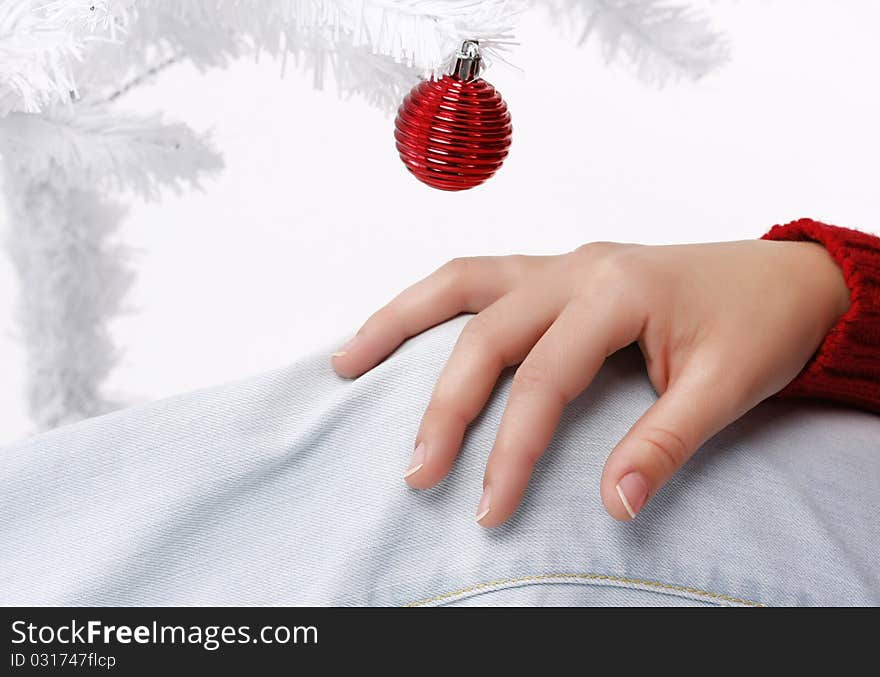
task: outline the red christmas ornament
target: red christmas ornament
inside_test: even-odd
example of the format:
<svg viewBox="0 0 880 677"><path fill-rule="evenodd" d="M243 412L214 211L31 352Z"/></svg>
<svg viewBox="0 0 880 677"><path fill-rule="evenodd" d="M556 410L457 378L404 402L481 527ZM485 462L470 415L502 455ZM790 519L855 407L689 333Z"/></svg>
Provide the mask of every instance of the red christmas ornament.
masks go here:
<svg viewBox="0 0 880 677"><path fill-rule="evenodd" d="M479 77L481 62L477 42L466 41L458 54L452 73L437 80L425 80L414 87L399 108L395 124L396 147L407 169L419 180L437 189L453 191L469 189L486 181L499 169L507 155L512 136L511 120L506 104L492 85Z"/></svg>

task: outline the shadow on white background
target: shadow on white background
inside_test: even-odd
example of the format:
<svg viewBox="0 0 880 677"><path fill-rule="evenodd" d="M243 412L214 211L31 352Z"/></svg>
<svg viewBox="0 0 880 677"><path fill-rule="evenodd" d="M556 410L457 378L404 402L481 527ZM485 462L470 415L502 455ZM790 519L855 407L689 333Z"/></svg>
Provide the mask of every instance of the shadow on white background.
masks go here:
<svg viewBox="0 0 880 677"><path fill-rule="evenodd" d="M340 101L329 82L325 93L311 90L311 77L292 74L282 81L277 63L245 64L203 75L184 65L164 73L157 83L132 92L120 105L139 111L160 110L201 130L211 128L228 167L198 193L167 197L159 204L132 203L122 238L137 250L138 278L128 301L133 311L116 322L113 333L126 352L108 387L131 402L145 401L275 368L316 350L329 352L380 304L451 257L478 254L562 252L594 239L662 243L754 238L776 223L804 216L880 232L877 168L880 160L880 102L876 85L880 48L875 36L880 10L875 2L780 1L765 3L710 3L709 12L733 42L733 60L723 71L695 85L680 84L658 91L638 83L624 67L607 68L594 47L578 48L538 12L525 16L513 58L523 74L499 64L486 73L511 106L515 132L511 155L499 174L485 186L457 195L424 188L406 173L393 148L393 119L357 100ZM14 334L15 281L7 259L0 260L0 443L29 432L23 397L24 353Z"/></svg>

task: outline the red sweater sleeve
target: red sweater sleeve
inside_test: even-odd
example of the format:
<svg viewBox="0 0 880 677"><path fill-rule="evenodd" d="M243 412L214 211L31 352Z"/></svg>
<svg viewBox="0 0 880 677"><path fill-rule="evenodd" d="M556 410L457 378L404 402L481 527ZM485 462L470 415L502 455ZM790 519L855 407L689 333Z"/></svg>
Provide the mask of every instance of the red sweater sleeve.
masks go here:
<svg viewBox="0 0 880 677"><path fill-rule="evenodd" d="M816 398L830 400L880 413L880 238L855 230L823 224L809 219L801 219L787 224L774 226L762 239L814 241L823 245L842 270L845 281L850 291L851 307L826 336L817 352L799 375L779 394L783 396Z"/></svg>

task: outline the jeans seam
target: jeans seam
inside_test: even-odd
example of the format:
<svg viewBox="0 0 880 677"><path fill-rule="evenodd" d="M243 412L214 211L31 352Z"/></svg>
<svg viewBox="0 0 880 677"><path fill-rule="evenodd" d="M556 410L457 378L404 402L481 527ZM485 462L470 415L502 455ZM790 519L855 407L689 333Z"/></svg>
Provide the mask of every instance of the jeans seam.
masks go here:
<svg viewBox="0 0 880 677"><path fill-rule="evenodd" d="M693 587L671 584L655 581L629 578L597 573L545 573L483 582L460 588L456 590L405 604L404 607L413 607L426 606L464 596L470 593L488 592L490 589L500 587L512 587L518 584L541 583L560 583L573 582L617 585L621 587L635 587L651 591L692 597L720 603L734 604L751 607L765 607L765 604L721 593L708 591Z"/></svg>

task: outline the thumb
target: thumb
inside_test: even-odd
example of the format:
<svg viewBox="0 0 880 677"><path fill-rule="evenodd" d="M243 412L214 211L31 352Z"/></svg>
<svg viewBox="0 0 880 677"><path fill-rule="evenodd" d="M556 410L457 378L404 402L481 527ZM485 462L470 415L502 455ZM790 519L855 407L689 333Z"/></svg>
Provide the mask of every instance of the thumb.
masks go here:
<svg viewBox="0 0 880 677"><path fill-rule="evenodd" d="M741 398L733 397L713 379L712 384L681 380L670 386L663 394L643 415L614 449L606 462L601 482L601 497L607 512L617 520L632 520L653 496L686 462L705 441L744 413L749 407L740 407L733 404Z"/></svg>

